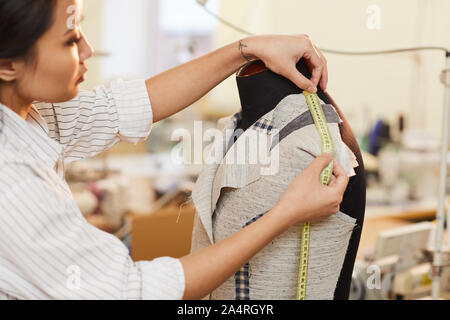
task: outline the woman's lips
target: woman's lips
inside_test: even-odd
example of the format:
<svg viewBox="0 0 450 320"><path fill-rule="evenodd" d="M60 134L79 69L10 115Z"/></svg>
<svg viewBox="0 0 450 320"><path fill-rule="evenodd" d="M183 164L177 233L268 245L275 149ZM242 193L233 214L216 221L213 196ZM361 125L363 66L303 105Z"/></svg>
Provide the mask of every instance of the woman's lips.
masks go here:
<svg viewBox="0 0 450 320"><path fill-rule="evenodd" d="M84 80L85 82L85 74L84 74L78 79L77 84L82 83Z"/></svg>

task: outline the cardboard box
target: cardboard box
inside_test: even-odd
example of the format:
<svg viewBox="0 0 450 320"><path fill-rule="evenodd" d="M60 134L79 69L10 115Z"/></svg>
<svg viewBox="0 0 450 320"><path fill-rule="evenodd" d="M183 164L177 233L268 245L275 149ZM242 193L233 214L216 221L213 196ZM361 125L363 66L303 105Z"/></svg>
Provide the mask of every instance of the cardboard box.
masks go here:
<svg viewBox="0 0 450 320"><path fill-rule="evenodd" d="M195 212L195 208L192 203L181 205L177 203L162 208L154 213L146 215L131 214L131 254L134 261L145 260L151 260L158 257L167 256L179 258L190 253L192 232Z"/></svg>

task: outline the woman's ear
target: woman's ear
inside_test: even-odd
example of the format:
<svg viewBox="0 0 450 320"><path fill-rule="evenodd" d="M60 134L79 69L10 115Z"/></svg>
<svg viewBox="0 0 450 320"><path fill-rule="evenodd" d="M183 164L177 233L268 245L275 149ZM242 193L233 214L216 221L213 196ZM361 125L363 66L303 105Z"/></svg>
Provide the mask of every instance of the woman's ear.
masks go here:
<svg viewBox="0 0 450 320"><path fill-rule="evenodd" d="M0 80L2 80L6 82L10 82L15 80L18 78L19 74L23 67L23 62L15 61L11 59L0 59Z"/></svg>

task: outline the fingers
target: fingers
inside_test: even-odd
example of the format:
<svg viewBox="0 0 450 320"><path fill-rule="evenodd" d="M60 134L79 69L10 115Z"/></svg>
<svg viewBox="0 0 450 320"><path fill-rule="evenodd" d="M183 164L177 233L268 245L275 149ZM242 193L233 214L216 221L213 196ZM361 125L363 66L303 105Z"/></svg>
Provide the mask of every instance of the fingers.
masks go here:
<svg viewBox="0 0 450 320"><path fill-rule="evenodd" d="M331 180L329 184L330 185L331 185L336 181L336 177L333 175L332 174Z"/></svg>
<svg viewBox="0 0 450 320"><path fill-rule="evenodd" d="M345 171L339 162L337 161L338 160L334 161L333 173L337 178L341 176L346 176L347 178L347 175Z"/></svg>
<svg viewBox="0 0 450 320"><path fill-rule="evenodd" d="M312 88L306 90L311 92L315 92L320 80L320 86L324 92L326 90L328 81L328 72L327 61L326 59L318 47L314 45L310 40L309 42L310 48L305 52L304 57L308 65L311 70L311 81L314 85L314 89Z"/></svg>
<svg viewBox="0 0 450 320"><path fill-rule="evenodd" d="M322 77L320 81L320 86L324 92L326 92L328 80L328 71L327 66L325 63L324 69L322 73Z"/></svg>
<svg viewBox="0 0 450 320"><path fill-rule="evenodd" d="M291 36L280 36L269 38L279 45L273 47L281 47L285 44L285 50L280 51L279 49L269 54L264 58L265 53L260 53L259 58L274 72L279 74L292 81L297 87L316 94L319 83L321 88L325 91L328 80L328 72L326 59L320 51L311 41L306 34ZM304 76L297 70L296 65L301 58L305 59L311 74L311 80Z"/></svg>
<svg viewBox="0 0 450 320"><path fill-rule="evenodd" d="M312 42L308 39L308 47L305 52L303 57L304 57L307 63L311 70L311 81L314 85L314 89L316 88L322 76L324 68L324 62L320 54L318 49L314 46ZM315 92L317 91L313 91L307 90L311 92Z"/></svg>
<svg viewBox="0 0 450 320"><path fill-rule="evenodd" d="M293 70L291 71L289 76L288 77L295 85L304 90L315 93L317 91L316 86L313 82L302 75L294 66Z"/></svg>
<svg viewBox="0 0 450 320"><path fill-rule="evenodd" d="M315 93L317 92L317 86L324 73L324 59L322 54L321 56L320 50L314 46L309 37L305 35L301 35L300 37L303 43L303 54L302 56L306 61L311 71L311 79L308 79L301 74L296 68L293 64L289 77L291 81L299 87L310 92ZM297 63L298 59L294 62Z"/></svg>
<svg viewBox="0 0 450 320"><path fill-rule="evenodd" d="M311 80L314 84L316 88L319 82L319 81L322 77L324 69L324 60L323 60L319 50L316 46L312 44L313 54L310 58L309 63L312 67L312 73Z"/></svg>
<svg viewBox="0 0 450 320"><path fill-rule="evenodd" d="M316 50L321 58L323 63L323 68L321 77L320 82L320 86L324 92L325 91L326 91L328 80L328 74L327 61L323 54L322 53L319 48L315 47L316 49Z"/></svg>
<svg viewBox="0 0 450 320"><path fill-rule="evenodd" d="M343 168L337 160L334 161L334 166L333 173L335 177L335 179L330 182L329 186L336 188L338 192L343 193L347 187L349 179L348 175L347 174Z"/></svg>
<svg viewBox="0 0 450 320"><path fill-rule="evenodd" d="M326 91L328 80L328 72L327 61L323 54L321 53L320 49L313 45L313 47L316 53L320 60L320 64L316 67L313 63L314 59L309 59L308 64L309 68L312 69L312 75L311 80L314 84L316 87L320 82L320 86L324 92L325 91Z"/></svg>
<svg viewBox="0 0 450 320"><path fill-rule="evenodd" d="M311 164L308 168L312 173L319 176L323 170L327 167L330 162L332 161L333 155L332 153L328 152L329 153L324 153L318 156Z"/></svg>
<svg viewBox="0 0 450 320"><path fill-rule="evenodd" d="M313 82L315 91L313 91L307 90L311 92L316 92L317 90L317 86L322 75L323 69L323 67L317 67L313 69L312 72L311 82Z"/></svg>

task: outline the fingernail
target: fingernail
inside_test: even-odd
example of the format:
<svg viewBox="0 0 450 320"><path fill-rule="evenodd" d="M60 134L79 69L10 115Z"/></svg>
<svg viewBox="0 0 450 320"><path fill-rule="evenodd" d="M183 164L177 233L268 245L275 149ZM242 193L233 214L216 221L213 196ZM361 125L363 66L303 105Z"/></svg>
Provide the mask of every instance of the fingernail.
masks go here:
<svg viewBox="0 0 450 320"><path fill-rule="evenodd" d="M317 92L317 89L314 87L309 87L307 90L308 92L315 93Z"/></svg>

